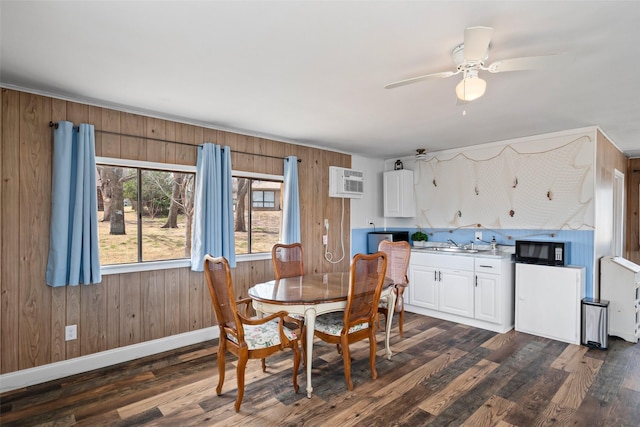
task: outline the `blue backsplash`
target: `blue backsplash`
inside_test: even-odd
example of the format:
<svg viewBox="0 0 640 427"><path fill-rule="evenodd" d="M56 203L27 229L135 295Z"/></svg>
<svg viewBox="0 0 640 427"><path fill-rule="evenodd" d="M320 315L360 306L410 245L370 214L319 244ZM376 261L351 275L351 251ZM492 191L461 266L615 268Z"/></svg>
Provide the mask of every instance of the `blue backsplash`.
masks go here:
<svg viewBox="0 0 640 427"><path fill-rule="evenodd" d="M474 240L476 231L482 231L484 241L490 241L494 235L499 245L515 246L515 240L530 240L570 242L570 248L569 261L571 265L586 266L586 297L593 297L593 288L594 230L562 230L558 231L552 230L513 229L493 231L484 229L460 229L456 230L444 229L423 229L429 236L429 241L444 242L451 239L460 244L466 244ZM375 230L373 228L361 228L351 230L351 258L356 253L367 253L367 233ZM409 231L410 236L417 228L410 229L404 228L389 228L383 231ZM374 231L382 231L378 229Z"/></svg>

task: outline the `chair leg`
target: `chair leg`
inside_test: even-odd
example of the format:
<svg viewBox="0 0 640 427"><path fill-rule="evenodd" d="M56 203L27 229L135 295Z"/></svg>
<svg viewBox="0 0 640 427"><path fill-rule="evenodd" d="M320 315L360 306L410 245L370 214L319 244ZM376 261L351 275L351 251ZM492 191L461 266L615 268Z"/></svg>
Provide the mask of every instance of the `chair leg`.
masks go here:
<svg viewBox="0 0 640 427"><path fill-rule="evenodd" d="M389 312L384 309L380 309L380 310L376 316L377 321L376 322L376 330L386 330L386 324L388 313ZM384 315L385 321L384 326L385 327L381 326L380 314L382 313Z"/></svg>
<svg viewBox="0 0 640 427"><path fill-rule="evenodd" d="M376 349L377 343L375 335L375 331L372 324L370 324L369 332L370 354L370 365L372 378L375 379L377 378L376 363Z"/></svg>
<svg viewBox="0 0 640 427"><path fill-rule="evenodd" d="M218 362L217 360L218 365L219 379L218 384L216 390L217 395L221 395L224 381L225 379L225 362L226 344L226 340L221 336L219 340L218 352L217 357L218 355Z"/></svg>
<svg viewBox="0 0 640 427"><path fill-rule="evenodd" d="M238 413L243 399L245 378L245 372L246 366L248 359L248 354L240 354L238 358L237 367L237 394L238 392L237 399L235 405L235 411Z"/></svg>
<svg viewBox="0 0 640 427"><path fill-rule="evenodd" d="M351 378L351 362L349 345L347 335L341 337L342 345L342 352L344 368L345 379L347 386L348 390L353 390L353 384Z"/></svg>
<svg viewBox="0 0 640 427"><path fill-rule="evenodd" d="M293 385L295 393L298 393L299 387L298 383L297 382L297 377L300 364L300 352L298 347L298 343L297 341L293 341L292 343L292 347L294 355L293 372Z"/></svg>
<svg viewBox="0 0 640 427"><path fill-rule="evenodd" d="M399 321L398 319L399 325L399 333L402 338L403 336L403 332L404 314L404 303L400 311L399 316Z"/></svg>
<svg viewBox="0 0 640 427"><path fill-rule="evenodd" d="M302 347L302 359L303 365L306 369L306 326L303 325L301 329L300 338L301 345Z"/></svg>

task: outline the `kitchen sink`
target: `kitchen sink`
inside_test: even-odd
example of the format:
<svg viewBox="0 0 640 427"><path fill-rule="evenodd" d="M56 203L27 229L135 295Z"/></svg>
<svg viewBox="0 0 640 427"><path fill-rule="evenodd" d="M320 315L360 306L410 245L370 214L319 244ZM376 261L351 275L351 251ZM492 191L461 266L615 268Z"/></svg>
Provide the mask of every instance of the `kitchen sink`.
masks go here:
<svg viewBox="0 0 640 427"><path fill-rule="evenodd" d="M475 249L459 247L426 247L424 248L417 248L427 252L431 252L454 253L470 253L489 252L490 250L479 249Z"/></svg>
<svg viewBox="0 0 640 427"><path fill-rule="evenodd" d="M426 247L428 248L423 248L427 251L447 252L462 253L476 253L480 251L476 249L468 249L457 247Z"/></svg>

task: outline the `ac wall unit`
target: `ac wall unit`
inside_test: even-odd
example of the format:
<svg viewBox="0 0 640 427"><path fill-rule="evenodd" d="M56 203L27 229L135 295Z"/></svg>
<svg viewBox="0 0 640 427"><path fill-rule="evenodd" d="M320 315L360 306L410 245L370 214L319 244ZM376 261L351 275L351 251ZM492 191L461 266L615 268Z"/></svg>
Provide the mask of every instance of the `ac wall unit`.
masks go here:
<svg viewBox="0 0 640 427"><path fill-rule="evenodd" d="M364 194L364 175L362 171L333 166L329 166L329 197L350 198L362 198Z"/></svg>

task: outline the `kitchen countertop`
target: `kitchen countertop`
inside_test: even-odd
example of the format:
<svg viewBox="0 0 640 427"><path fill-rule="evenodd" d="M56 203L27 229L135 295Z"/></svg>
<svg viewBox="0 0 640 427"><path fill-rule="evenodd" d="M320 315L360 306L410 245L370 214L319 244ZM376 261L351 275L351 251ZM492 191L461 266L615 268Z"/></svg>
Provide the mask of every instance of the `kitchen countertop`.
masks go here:
<svg viewBox="0 0 640 427"><path fill-rule="evenodd" d="M497 250L493 251L491 250L489 245L475 245L474 249L478 251L460 252L448 252L445 250L440 251L438 248L442 248L446 249L451 247L448 243L429 242L427 247L412 247L412 252L445 255L470 257L489 258L500 259L513 257L515 247L511 246L498 245Z"/></svg>

